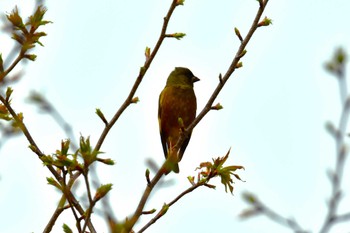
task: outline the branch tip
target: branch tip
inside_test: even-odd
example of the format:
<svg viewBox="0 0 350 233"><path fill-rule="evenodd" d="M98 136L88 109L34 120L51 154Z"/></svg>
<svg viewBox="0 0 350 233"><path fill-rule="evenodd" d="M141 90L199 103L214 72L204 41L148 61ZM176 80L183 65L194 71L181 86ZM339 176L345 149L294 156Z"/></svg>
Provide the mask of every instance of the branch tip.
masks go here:
<svg viewBox="0 0 350 233"><path fill-rule="evenodd" d="M97 107L95 113L98 115L105 125L108 125L108 122L101 110L98 108Z"/></svg>
<svg viewBox="0 0 350 233"><path fill-rule="evenodd" d="M138 97L134 97L133 99L132 97L131 103L135 104L140 101Z"/></svg>
<svg viewBox="0 0 350 233"><path fill-rule="evenodd" d="M243 39L240 32L238 28L235 27L234 30L236 35L241 42L243 41Z"/></svg>
<svg viewBox="0 0 350 233"><path fill-rule="evenodd" d="M150 185L151 182L150 177L150 171L147 167L145 174L146 180L148 185Z"/></svg>
<svg viewBox="0 0 350 233"><path fill-rule="evenodd" d="M221 85L223 83L222 74L220 72L219 76L219 80Z"/></svg>
<svg viewBox="0 0 350 233"><path fill-rule="evenodd" d="M266 26L268 26L272 24L272 20L269 18L268 18L265 16L263 20L258 23L257 27Z"/></svg>

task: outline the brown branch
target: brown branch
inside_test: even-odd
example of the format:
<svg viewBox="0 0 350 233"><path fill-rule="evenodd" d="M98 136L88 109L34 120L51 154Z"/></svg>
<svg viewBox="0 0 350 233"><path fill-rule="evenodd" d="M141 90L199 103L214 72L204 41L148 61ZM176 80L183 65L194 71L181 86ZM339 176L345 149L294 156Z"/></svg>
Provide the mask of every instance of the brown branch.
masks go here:
<svg viewBox="0 0 350 233"><path fill-rule="evenodd" d="M62 212L66 209L71 208L68 206L63 207L59 204L62 202L66 200L66 198L64 194L61 197L61 198L57 207L49 221L44 230L43 233L47 233L51 232L54 225L56 221Z"/></svg>
<svg viewBox="0 0 350 233"><path fill-rule="evenodd" d="M4 81L4 79L16 66L24 57L25 55L25 51L21 50L17 57L16 58L12 63L4 72L0 73L0 83Z"/></svg>
<svg viewBox="0 0 350 233"><path fill-rule="evenodd" d="M158 182L165 173L166 169L165 170L166 163L169 161L165 161L162 166L158 171L154 177L150 182L148 182L145 190L135 211L133 215L127 223L126 226L126 232L130 232L133 227L138 220L141 215L142 215L143 209L153 189Z"/></svg>
<svg viewBox="0 0 350 233"><path fill-rule="evenodd" d="M0 96L0 100L5 106L8 110L13 118L20 127L20 128L30 144L30 147L32 151L38 155L39 159L44 156L44 155L39 148L22 120L18 117L18 115L7 100L1 95ZM73 205L78 210L81 215L83 215L85 211L83 209L70 191L70 187L69 189L64 188L63 192L69 202L70 202L71 208L73 208ZM64 180L62 176L50 165L46 165L46 166L60 184L64 184ZM93 227L91 223L88 224L90 230L93 232ZM75 179L79 176L74 176L76 177Z"/></svg>
<svg viewBox="0 0 350 233"><path fill-rule="evenodd" d="M243 54L248 43L252 37L254 33L259 26L259 23L261 19L262 15L269 0L260 0L259 8L251 26L247 34L242 41L236 53L234 58L224 76L219 75L219 82L213 93L205 106L190 125L183 131L174 147L174 150L177 151L181 146L184 141L188 136L189 132L191 132L195 126L199 123L210 110L212 110L212 106L215 100L224 86L235 70Z"/></svg>
<svg viewBox="0 0 350 233"><path fill-rule="evenodd" d="M189 133L202 119L212 108L213 103L220 92L236 68L248 43L255 31L259 26L259 22L266 6L269 0L265 0L265 1L261 3L257 13L250 29L248 33L244 39L241 43L240 47L239 47L233 60L224 77L220 77L220 81L217 86L204 108L196 118L186 129L181 135L177 143L174 147L174 151L177 151ZM206 184L204 183L200 183L193 186L186 190L171 202L167 205L170 206L177 202L181 198L185 195L191 192L197 188ZM163 215L161 210L151 221L142 228L139 232L142 232L159 219ZM145 196L147 198L152 189L155 184L152 182L157 178L158 172L155 178L151 181L150 185L146 189L142 198L142 202ZM141 214L143 208L142 204L140 210L139 207L137 213Z"/></svg>
<svg viewBox="0 0 350 233"><path fill-rule="evenodd" d="M178 5L177 0L173 0L173 1L169 9L167 14L164 18L164 20L160 35L158 40L152 52L148 58L146 60L144 64L141 68L132 88L129 94L122 105L120 107L113 117L108 123L101 134L99 139L94 149L95 151L99 151L107 135L113 126L125 110L132 102L135 93L143 79L158 51L162 43L165 38L166 32L168 25L170 19L175 9Z"/></svg>
<svg viewBox="0 0 350 233"><path fill-rule="evenodd" d="M72 187L74 184L76 180L82 174L79 172L77 172L73 175L72 175L66 186L64 182L63 183L63 194L67 200L69 204L69 208L71 209L74 216L77 222L77 227L79 223L79 218L75 210L76 209L82 217L86 213L79 203L75 198L71 191ZM44 231L42 232L47 233L51 232L53 226L60 215L66 208L63 209L58 206L52 216L49 222L46 226ZM96 231L93 226L90 219L85 220L87 221L86 225L87 225L91 233L96 233Z"/></svg>
<svg viewBox="0 0 350 233"><path fill-rule="evenodd" d="M38 155L39 159L44 155L41 151L32 137L30 133L24 123L21 119L19 119L18 115L14 110L8 101L1 95L0 96L0 100L5 106L8 110L13 118L20 127L21 130L27 139L28 143L29 142L31 150L36 154ZM55 177L59 182L63 182L62 178L57 172L51 165L48 165L46 166L49 170Z"/></svg>
<svg viewBox="0 0 350 233"><path fill-rule="evenodd" d="M170 207L174 204L184 196L190 193L199 187L204 186L209 180L205 181L207 182L199 182L192 186L187 189L180 194L173 200L167 204L166 204L168 208ZM152 225L165 214L163 210L164 209L161 209L154 218L153 218L138 231L138 233L142 233L143 232L149 227Z"/></svg>

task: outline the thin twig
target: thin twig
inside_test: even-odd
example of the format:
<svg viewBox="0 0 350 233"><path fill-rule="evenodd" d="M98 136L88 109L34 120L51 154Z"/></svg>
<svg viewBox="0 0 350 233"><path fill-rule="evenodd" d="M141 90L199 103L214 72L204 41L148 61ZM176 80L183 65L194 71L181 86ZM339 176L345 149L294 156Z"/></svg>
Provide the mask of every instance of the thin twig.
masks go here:
<svg viewBox="0 0 350 233"><path fill-rule="evenodd" d="M65 209L69 208L69 206L62 207L60 206L61 202L65 201L66 198L64 194L63 194L55 211L50 219L43 232L43 233L47 233L51 232L54 225L56 221L60 215Z"/></svg>
<svg viewBox="0 0 350 233"><path fill-rule="evenodd" d="M335 223L347 220L349 220L348 214L344 215L338 215L337 213L339 204L342 197L341 183L342 181L344 168L345 164L345 160L347 156L347 151L345 143L345 139L348 122L349 118L350 108L350 98L347 91L347 84L345 74L345 67L344 63L340 65L338 71L334 73L336 76L339 83L339 90L341 102L343 107L339 121L335 139L336 141L336 162L334 170L330 174L330 179L332 188L331 195L328 207L328 211L322 226L319 233L327 233Z"/></svg>
<svg viewBox="0 0 350 233"><path fill-rule="evenodd" d="M0 100L5 106L8 110L13 118L16 122L16 123L20 125L20 128L23 133L27 139L30 145L33 152L37 154L40 159L44 155L39 148L28 130L24 123L21 119L19 119L18 115L14 110L8 101L1 95L0 96ZM46 166L49 170L55 177L59 182L62 182L62 178L58 173L51 165L48 165Z"/></svg>
<svg viewBox="0 0 350 233"><path fill-rule="evenodd" d="M236 53L236 54L231 64L223 78L221 79L213 93L204 108L196 118L186 129L181 135L175 146L173 150L177 151L187 136L189 132L191 132L194 127L199 123L206 114L210 111L214 101L224 86L227 81L234 71L239 61L244 50L255 31L258 27L259 22L263 12L269 0L265 0L260 6L250 29L248 33L242 42ZM148 196L152 189L155 184L153 182L159 173L159 171L155 178L151 182L148 188L147 187L141 200L142 202L146 202ZM173 201L169 205L173 204L183 196L197 188L197 186L193 186L182 193ZM137 216L137 213L141 215L144 203L143 205L139 206L133 217ZM154 223L160 216L156 216L146 227L145 229L150 225ZM139 231L141 232L144 230L142 229ZM158 170L161 171L162 169Z"/></svg>
<svg viewBox="0 0 350 233"><path fill-rule="evenodd" d="M84 216L85 222L83 226L82 231L84 233L87 226L88 220L90 219L92 212L93 207L95 206L96 202L94 202L92 198L90 186L88 177L88 173L86 173L82 176L84 176L85 184L86 184L87 194L89 202L89 206L85 214L85 218Z"/></svg>
<svg viewBox="0 0 350 233"><path fill-rule="evenodd" d="M31 147L32 151L38 155L39 159L44 155L41 151L32 137L30 133L24 123L21 119L19 119L18 115L14 110L7 100L1 95L0 96L0 100L5 106L8 110L18 125L20 125L20 128L30 144L30 149ZM63 191L72 208L75 207L82 216L85 212L79 203L69 189L64 188ZM60 184L64 184L64 181L62 176L50 165L46 165L46 166ZM89 219L88 226L91 232L96 232ZM78 172L75 174L80 175ZM74 214L74 209L73 212Z"/></svg>
<svg viewBox="0 0 350 233"><path fill-rule="evenodd" d="M165 172L165 171L164 167L167 162L166 160L163 165L158 171L152 180L151 180L149 184L148 182L146 188L135 211L133 215L128 222L126 228L126 232L130 232L133 227L138 220L142 213L144 207L148 198L152 191L155 186L161 178Z"/></svg>
<svg viewBox="0 0 350 233"><path fill-rule="evenodd" d="M219 76L220 81L219 82L205 106L190 125L183 131L174 147L174 150L177 151L193 129L203 118L212 108L212 106L215 100L224 86L235 70L242 56L242 54L257 28L259 27L258 25L265 8L269 0L259 1L260 5L251 27L238 49L235 56L228 69L223 77Z"/></svg>
<svg viewBox="0 0 350 233"><path fill-rule="evenodd" d="M169 207L170 207L174 204L184 196L187 194L188 194L193 191L199 187L203 186L205 184L204 182L202 183L199 182L194 185L190 187L177 196L177 197L166 205ZM161 214L162 210L160 210L154 218L153 218L138 231L138 233L142 233L143 232L149 227L154 224L157 220L163 216L165 214ZM209 180L208 181L209 183Z"/></svg>
<svg viewBox="0 0 350 233"><path fill-rule="evenodd" d="M299 224L293 219L284 217L261 203L262 202L257 201L255 204L255 208L257 208L257 210L261 212L272 220L281 225L283 225L291 229L296 233L307 233L310 231L303 230Z"/></svg>
<svg viewBox="0 0 350 233"><path fill-rule="evenodd" d="M25 53L22 49L16 58L6 70L2 73L0 73L0 82L3 82L3 80L16 66L24 57L25 55Z"/></svg>
<svg viewBox="0 0 350 233"><path fill-rule="evenodd" d="M120 107L113 117L108 123L101 134L99 139L94 149L95 151L99 151L107 135L113 126L125 110L132 102L134 95L150 66L165 38L166 31L168 26L168 23L177 5L177 0L173 0L173 1L169 9L167 14L164 18L164 22L162 28L159 38L152 52L148 58L145 62L143 67L141 67L138 77L137 77L133 86L129 94L122 105Z"/></svg>

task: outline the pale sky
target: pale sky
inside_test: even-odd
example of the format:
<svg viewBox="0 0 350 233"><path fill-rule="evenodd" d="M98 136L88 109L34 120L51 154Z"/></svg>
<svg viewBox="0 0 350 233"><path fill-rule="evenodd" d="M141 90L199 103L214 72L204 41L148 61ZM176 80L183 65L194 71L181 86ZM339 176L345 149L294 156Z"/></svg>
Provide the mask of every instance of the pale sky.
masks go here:
<svg viewBox="0 0 350 233"><path fill-rule="evenodd" d="M244 66L235 72L217 99L225 108L220 111L210 112L194 130L190 143L180 164L180 174L171 174L166 178L175 181L172 186L157 190L145 208L159 210L164 202L169 202L190 185L186 177L197 174L194 170L200 163L225 154L231 147L231 155L226 164L243 165L246 169L238 173L246 182L236 181L234 195L226 193L219 180L212 182L217 185L216 190L201 188L186 196L169 209L168 213L145 232L189 232L286 233L291 231L260 216L242 222L238 217L239 213L249 206L240 198L243 191L252 191L266 204L284 216L293 217L307 230L317 233L325 216L326 202L330 194L330 186L325 172L333 167L335 159L334 141L324 129L325 121L337 124L340 114L339 92L336 80L325 72L323 66L339 45L350 51L349 11L350 2L346 0L318 0L300 1L270 0L264 15L273 20L273 25L258 30L247 47L248 54L242 59ZM14 85L13 107L24 114L25 122L42 151L49 155L60 147L60 141L67 137L52 119L45 115L40 115L34 106L28 104L25 100L31 90L40 91L49 99L73 127L75 136L89 136L94 146L104 126L95 113L95 108L100 108L109 120L126 97L144 61L144 50L146 46L153 49L159 34L163 20L171 1L156 0L148 1L61 1L48 1L46 19L54 22L41 29L49 34L41 40L45 46L35 49L38 61L27 63L22 81ZM158 97L170 72L177 66L187 66L201 81L195 84L199 112L203 107L217 84L219 73L225 73L239 45L233 27L239 28L243 36L247 33L259 4L254 0L220 1L198 0L186 0L185 5L176 9L168 28L168 33L181 32L188 34L183 40L166 39L136 94L141 102L128 108L113 128L102 147L103 156L116 160L116 165L109 167L99 164L97 169L101 183L115 184L109 196L116 215L120 220L134 211L146 184L144 174L146 167L145 160L150 157L160 165L164 158L160 142L157 117ZM57 204L60 194L47 184L45 176L51 176L39 159L28 148L24 136L8 140L0 151L0 233L42 232ZM32 12L32 5L18 1L3 0L0 4L1 14L10 12L16 4L21 14L26 17ZM5 59L12 44L10 36L1 34L0 51ZM61 224L66 223L74 229L70 210L55 225L54 232L62 232ZM340 210L347 211L350 203L349 188L346 188ZM107 232L104 221L97 217L93 219L97 232ZM348 232L350 224L335 227L332 232ZM350 180L347 169L344 184ZM149 218L144 216L141 223L145 223Z"/></svg>

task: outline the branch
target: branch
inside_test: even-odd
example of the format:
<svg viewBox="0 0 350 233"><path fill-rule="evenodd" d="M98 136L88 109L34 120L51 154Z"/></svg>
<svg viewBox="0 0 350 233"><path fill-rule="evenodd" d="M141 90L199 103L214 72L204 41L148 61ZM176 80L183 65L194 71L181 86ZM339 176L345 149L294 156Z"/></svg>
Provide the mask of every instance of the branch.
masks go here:
<svg viewBox="0 0 350 233"><path fill-rule="evenodd" d="M245 48L255 31L259 26L259 22L263 12L267 4L268 0L261 3L252 25L248 33L244 39L241 43L231 64L223 78L220 75L220 81L206 105L199 115L196 118L186 129L181 135L175 146L173 150L177 151L187 136L188 134L211 109L214 101L229 78L237 67L241 57L245 54ZM161 168L153 179L148 185L146 189L138 207L135 213L131 219L130 225L133 226L138 219L142 212L145 203L151 191L154 186L162 176L163 172L159 176L159 172L163 170ZM180 198L189 193L200 186L205 185L205 183L200 183L193 186L186 190L166 206L167 208L177 202ZM157 216L150 221L146 226L139 231L142 232L160 218L164 213L164 208L157 215ZM128 230L132 230L132 227L127 229ZM161 166L164 167L166 162ZM163 29L162 32L166 32Z"/></svg>
<svg viewBox="0 0 350 233"><path fill-rule="evenodd" d="M350 220L350 213L338 214L338 209L342 196L342 189L341 187L346 159L348 153L345 142L346 132L349 118L350 108L350 97L348 93L346 85L345 68L346 55L342 49L338 49L333 59L326 64L326 69L337 78L339 85L340 99L343 106L337 129L332 123L326 123L326 128L328 131L334 138L336 142L336 161L334 170L329 173L331 185L331 195L326 215L319 232L322 233L326 233L330 231L333 226L337 223L348 221ZM305 232L293 219L289 219L282 216L273 211L259 201L256 197L251 194L245 194L244 199L254 207L242 212L241 216L246 218L258 214L264 214L272 220L280 224L288 227L296 232Z"/></svg>
<svg viewBox="0 0 350 233"><path fill-rule="evenodd" d="M158 182L165 173L166 169L165 168L167 162L168 164L168 161L166 160L156 174L153 179L149 182L148 182L145 190L135 211L135 212L131 218L127 222L125 227L126 231L125 232L129 233L132 229L135 224L138 220L141 215L142 215L143 209L145 205L147 200L153 189Z"/></svg>
<svg viewBox="0 0 350 233"><path fill-rule="evenodd" d="M219 82L217 86L213 92L206 105L194 120L183 132L180 136L178 141L174 147L174 150L177 151L181 146L183 142L187 137L187 136L193 129L204 117L209 111L213 109L213 104L223 87L237 67L240 67L239 64L241 57L246 53L245 49L248 43L252 37L254 33L258 27L262 26L260 22L263 13L268 2L268 0L262 1L264 0L259 0L260 5L256 15L249 31L243 40L241 40L241 44L238 49L234 58L224 76L219 75Z"/></svg>
<svg viewBox="0 0 350 233"><path fill-rule="evenodd" d="M43 232L43 233L47 233L51 232L54 225L56 221L60 215L65 209L69 208L69 206L66 206L62 207L61 204L63 202L65 202L66 198L64 194L63 194L55 211L50 219Z"/></svg>
<svg viewBox="0 0 350 233"><path fill-rule="evenodd" d="M149 227L152 225L160 218L164 215L169 207L170 207L187 194L188 194L199 187L200 187L206 184L207 183L201 182L199 182L194 185L190 187L177 196L176 198L167 204L164 204L163 208L159 211L155 217L150 220L147 224L138 231L138 233L142 233L143 232ZM167 208L164 208L165 207Z"/></svg>
<svg viewBox="0 0 350 233"><path fill-rule="evenodd" d="M158 219L165 215L169 208L183 197L198 188L198 187L205 186L209 188L215 189L216 187L209 183L212 178L219 177L221 178L221 182L225 187L226 193L228 187L232 195L233 189L232 183L234 183L232 179L234 177L239 180L241 180L238 174L234 172L239 169L245 169L241 166L235 165L227 166L223 166L229 157L230 149L225 156L216 158L211 162L202 162L195 170L199 170L197 178L197 182L194 181L196 177L192 176L193 177L189 176L188 179L192 186L187 189L180 194L173 200L167 204L164 204L162 208L155 217L150 220L139 232L139 233L144 231L150 226L155 223ZM156 211L154 210L150 211L147 213L152 213ZM166 166L164 163L163 167L166 168Z"/></svg>
<svg viewBox="0 0 350 233"><path fill-rule="evenodd" d="M4 105L7 109L15 121L19 126L21 130L27 139L30 145L30 149L36 154L37 154L40 159L44 155L41 151L32 137L30 133L24 123L18 116L18 115L11 106L7 99L0 95L0 100ZM52 166L48 165L49 166L46 166L49 170L55 177L59 182L62 182L62 178Z"/></svg>
<svg viewBox="0 0 350 233"><path fill-rule="evenodd" d="M295 232L296 233L308 233L308 231L303 230L299 224L292 218L288 218L284 217L271 209L264 204L254 195L250 193L244 193L243 196L244 200L248 202L253 207L243 211L240 215L241 218L247 218L253 216L253 215L262 214L269 218L273 221L279 224L289 228Z"/></svg>
<svg viewBox="0 0 350 233"><path fill-rule="evenodd" d="M66 135L70 140L70 146L74 152L78 149L74 135L73 130L71 126L64 118L60 113L48 99L38 92L32 90L28 98L28 101L36 105L39 109L45 113L49 114L60 127L62 128Z"/></svg>
<svg viewBox="0 0 350 233"><path fill-rule="evenodd" d="M339 84L339 91L343 107L339 121L338 125L338 129L333 128L336 144L336 162L335 167L333 171L329 173L332 189L327 213L325 219L319 233L324 233L329 232L330 229L335 223L347 220L349 220L349 214L341 215L337 214L339 204L342 197L342 193L341 186L346 157L348 153L346 148L345 139L348 122L349 118L350 108L350 98L348 95L345 73L345 64L346 58L345 53L342 49L338 49L335 54L333 60L327 64L327 70L331 72L336 77ZM329 68L333 67L334 69Z"/></svg>
<svg viewBox="0 0 350 233"><path fill-rule="evenodd" d="M2 83L3 82L5 77L11 72L22 59L24 59L25 55L25 51L22 51L22 49L16 58L8 68L3 72L1 73L0 71L0 83Z"/></svg>
<svg viewBox="0 0 350 233"><path fill-rule="evenodd" d="M133 86L129 94L123 103L110 121L106 125L94 149L95 151L99 151L107 135L113 126L125 110L130 104L134 102L133 99L135 93L143 79L158 51L163 41L166 37L166 32L168 25L168 23L176 7L179 5L178 0L173 0L173 1L169 9L167 14L164 18L164 20L160 35L152 53L148 56L144 64L140 69L139 74L135 81Z"/></svg>
<svg viewBox="0 0 350 233"><path fill-rule="evenodd" d="M85 212L84 210L79 203L75 198L71 192L71 189L76 180L81 174L80 172L76 172L75 174L71 176L67 184L63 181L63 191L62 189L63 195L67 200L69 204L67 207L62 207L63 204L61 203L63 196L58 206L52 216L49 222L46 226L43 232L47 233L51 232L52 228L60 215L63 211L64 210L70 208L77 222L77 228L79 224L79 218L77 214L76 213L75 209L78 211L81 216L84 216ZM91 233L96 233L96 231L93 226L90 219L86 219L86 224L90 230Z"/></svg>

